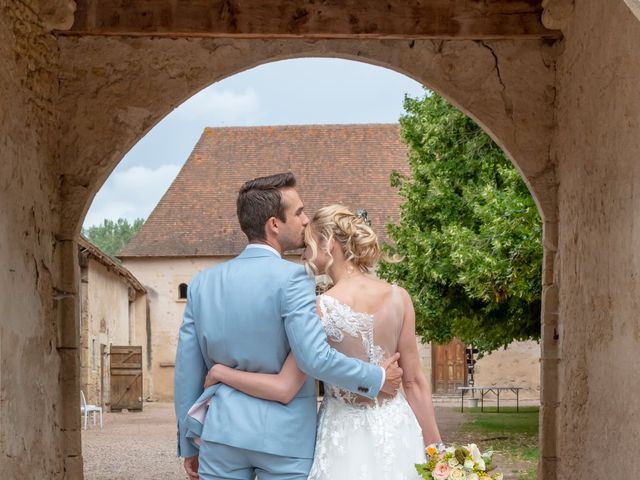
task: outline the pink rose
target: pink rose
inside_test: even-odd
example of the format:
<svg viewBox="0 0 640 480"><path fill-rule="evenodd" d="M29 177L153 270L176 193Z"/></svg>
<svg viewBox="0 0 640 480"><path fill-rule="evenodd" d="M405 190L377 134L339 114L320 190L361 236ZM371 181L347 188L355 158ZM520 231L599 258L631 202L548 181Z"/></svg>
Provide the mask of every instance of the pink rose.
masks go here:
<svg viewBox="0 0 640 480"><path fill-rule="evenodd" d="M450 471L450 466L446 463L440 462L436 464L436 465L432 472L432 477L436 480L445 480L449 477Z"/></svg>

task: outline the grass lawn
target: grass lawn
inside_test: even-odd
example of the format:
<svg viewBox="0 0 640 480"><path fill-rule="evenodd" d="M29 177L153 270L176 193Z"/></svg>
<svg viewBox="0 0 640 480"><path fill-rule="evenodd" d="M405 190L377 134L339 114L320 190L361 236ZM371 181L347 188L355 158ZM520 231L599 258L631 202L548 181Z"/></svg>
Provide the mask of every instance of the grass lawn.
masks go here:
<svg viewBox="0 0 640 480"><path fill-rule="evenodd" d="M495 450L494 465L505 475L505 479L530 480L535 480L539 455L538 441L539 407L520 407L520 412L515 414L515 407L501 407L500 413L495 413L495 408L488 410L485 406L484 413L480 413L480 408L473 408L465 409L465 422L462 428L462 435L465 441L472 441L478 444L482 451L489 450Z"/></svg>

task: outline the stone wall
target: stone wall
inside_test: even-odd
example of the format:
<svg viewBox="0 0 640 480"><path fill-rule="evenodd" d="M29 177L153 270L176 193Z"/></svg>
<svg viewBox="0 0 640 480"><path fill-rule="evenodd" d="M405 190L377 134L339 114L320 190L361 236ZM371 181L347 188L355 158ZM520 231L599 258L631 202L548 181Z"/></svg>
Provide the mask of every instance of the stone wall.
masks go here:
<svg viewBox="0 0 640 480"><path fill-rule="evenodd" d="M635 361L640 348L640 193L640 23L622 0L604 2L576 0L573 15L564 28L565 35L557 75L557 130L551 151L558 165L559 189L559 225L557 275L560 279L559 310L561 353L560 386L560 409L557 427L559 479L608 478L634 478L640 469L640 458L634 451L640 436L640 374ZM606 459L591 452L607 452Z"/></svg>
<svg viewBox="0 0 640 480"><path fill-rule="evenodd" d="M110 406L110 370L109 353L111 345L131 345L130 324L135 322L135 318L130 318L130 314L136 311L130 308L129 299L129 285L118 275L113 273L100 263L90 258L87 266L82 272L83 288L87 293L83 294L81 330L81 387L89 404ZM144 298L140 298L141 303L144 303Z"/></svg>
<svg viewBox="0 0 640 480"><path fill-rule="evenodd" d="M524 342L513 342L505 349L498 350L478 360L475 369L474 379L477 386L516 386L524 388L519 394L521 400L537 403L540 399L540 344L534 340ZM502 392L500 398L511 401L517 397L510 392ZM487 398L493 399L493 395Z"/></svg>
<svg viewBox="0 0 640 480"><path fill-rule="evenodd" d="M74 300L74 261L75 249L57 241L59 211L58 178L55 171L60 118L57 113L58 77L59 66L57 40L46 31L37 15L38 2L0 0L0 155L0 470L2 478L59 478L66 472L81 472L79 425L79 399L70 399L70 405L63 397L64 385L77 385L77 352L70 343L66 343L61 320L66 317L75 323ZM69 281L62 284L61 267L63 259L69 261Z"/></svg>

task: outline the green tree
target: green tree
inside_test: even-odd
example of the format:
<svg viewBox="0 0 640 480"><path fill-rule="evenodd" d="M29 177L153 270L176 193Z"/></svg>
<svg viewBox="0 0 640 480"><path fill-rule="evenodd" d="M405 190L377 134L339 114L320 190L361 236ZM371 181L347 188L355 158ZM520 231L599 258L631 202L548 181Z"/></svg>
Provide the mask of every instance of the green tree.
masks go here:
<svg viewBox="0 0 640 480"><path fill-rule="evenodd" d="M405 112L400 121L402 135L409 148L410 176L406 177L394 172L391 179L403 198L399 224L386 226L394 244L385 246L388 253L404 257L399 263L383 262L380 266L380 275L405 287L415 301L417 333L426 341L444 343L455 337L478 347L481 352L490 352L515 340L536 339L540 336L542 228L537 208L523 180L503 152L477 124L438 95L428 93L422 98L405 98Z"/></svg>
<svg viewBox="0 0 640 480"><path fill-rule="evenodd" d="M137 233L144 223L144 219L138 218L131 224L125 219L120 218L115 221L105 219L101 225L95 225L82 230L82 234L104 252L114 258L117 253L128 244Z"/></svg>

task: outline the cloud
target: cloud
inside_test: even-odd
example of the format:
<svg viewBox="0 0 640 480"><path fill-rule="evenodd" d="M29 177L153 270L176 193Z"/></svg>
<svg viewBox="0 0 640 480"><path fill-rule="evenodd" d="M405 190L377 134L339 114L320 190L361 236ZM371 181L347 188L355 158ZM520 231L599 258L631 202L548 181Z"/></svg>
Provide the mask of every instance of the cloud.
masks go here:
<svg viewBox="0 0 640 480"><path fill-rule="evenodd" d="M200 92L175 109L172 113L133 149L109 178L97 194L84 222L85 227L101 223L105 219L115 220L121 217L131 221L137 218L147 218L174 179L204 127L229 124L236 125L254 125L263 116L258 96L252 88L247 88L242 91L224 90L213 86ZM159 160L163 162L161 166L154 165ZM136 161L129 162L127 157Z"/></svg>
<svg viewBox="0 0 640 480"><path fill-rule="evenodd" d="M125 218L130 221L140 218L146 219L176 177L181 167L177 165L164 165L153 168L137 166L114 171L102 188L97 194L84 222L85 227L102 223L104 219L115 220L119 218Z"/></svg>
<svg viewBox="0 0 640 480"><path fill-rule="evenodd" d="M225 90L213 86L203 90L192 97L174 110L171 115L174 120L197 123L209 126L229 124L238 125L252 125L259 121L264 115L261 109L259 98L254 89L249 87L240 92Z"/></svg>

